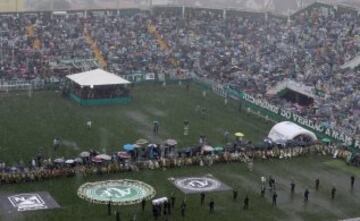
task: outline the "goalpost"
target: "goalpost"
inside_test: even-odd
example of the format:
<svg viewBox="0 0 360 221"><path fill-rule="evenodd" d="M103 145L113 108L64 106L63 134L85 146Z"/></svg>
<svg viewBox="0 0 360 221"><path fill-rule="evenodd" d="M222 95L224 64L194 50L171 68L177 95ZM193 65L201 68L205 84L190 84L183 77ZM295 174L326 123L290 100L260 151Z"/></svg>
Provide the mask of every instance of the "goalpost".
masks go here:
<svg viewBox="0 0 360 221"><path fill-rule="evenodd" d="M19 92L17 91L26 92L28 96L28 97L32 97L33 89L33 88L32 84L28 84L30 83L26 84L5 84L1 85L0 83L0 93L4 93L9 94L11 92Z"/></svg>

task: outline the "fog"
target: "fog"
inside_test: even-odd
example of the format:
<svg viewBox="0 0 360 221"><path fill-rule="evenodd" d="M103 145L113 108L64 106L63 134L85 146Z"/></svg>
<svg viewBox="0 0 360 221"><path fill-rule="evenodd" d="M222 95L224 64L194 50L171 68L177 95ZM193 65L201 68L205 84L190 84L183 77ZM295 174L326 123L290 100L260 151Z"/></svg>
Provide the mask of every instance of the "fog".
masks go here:
<svg viewBox="0 0 360 221"><path fill-rule="evenodd" d="M23 11L52 10L63 10L98 9L102 9L107 8L111 9L122 8L148 8L151 4L155 6L180 6L184 5L190 7L221 8L228 8L245 10L250 11L268 11L280 14L287 15L312 3L316 0L151 0L126 0L0 0L0 10L5 11ZM324 0L323 3L340 4L360 8L360 0Z"/></svg>

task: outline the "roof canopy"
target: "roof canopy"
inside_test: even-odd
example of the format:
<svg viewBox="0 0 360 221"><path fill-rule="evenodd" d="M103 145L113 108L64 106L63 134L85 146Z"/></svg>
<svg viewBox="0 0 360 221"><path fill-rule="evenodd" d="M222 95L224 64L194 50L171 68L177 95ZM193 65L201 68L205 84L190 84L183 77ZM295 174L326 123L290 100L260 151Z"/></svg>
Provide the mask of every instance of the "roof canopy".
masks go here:
<svg viewBox="0 0 360 221"><path fill-rule="evenodd" d="M277 124L271 129L268 136L273 142L286 141L292 140L300 135L309 137L312 141L316 141L317 139L316 135L312 132L292 122L288 121L284 121Z"/></svg>
<svg viewBox="0 0 360 221"><path fill-rule="evenodd" d="M88 86L93 87L93 86L114 85L124 85L132 83L112 73L107 72L101 69L96 69L89 71L86 72L70 75L65 76L77 84L81 86Z"/></svg>

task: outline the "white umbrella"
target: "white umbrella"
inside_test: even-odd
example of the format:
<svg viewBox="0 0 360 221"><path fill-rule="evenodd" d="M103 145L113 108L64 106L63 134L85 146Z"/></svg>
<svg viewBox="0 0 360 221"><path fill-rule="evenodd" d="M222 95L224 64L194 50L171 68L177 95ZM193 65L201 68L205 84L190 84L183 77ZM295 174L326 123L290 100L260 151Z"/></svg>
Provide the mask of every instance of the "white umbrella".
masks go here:
<svg viewBox="0 0 360 221"><path fill-rule="evenodd" d="M210 152L214 151L214 148L212 146L206 145L202 147L202 150L206 152Z"/></svg>
<svg viewBox="0 0 360 221"><path fill-rule="evenodd" d="M104 160L108 161L111 160L111 156L110 156L106 154L99 154L101 155L97 155L95 158L100 160Z"/></svg>
<svg viewBox="0 0 360 221"><path fill-rule="evenodd" d="M142 138L140 139L139 139L134 143L140 145L144 145L148 143L148 140Z"/></svg>
<svg viewBox="0 0 360 221"><path fill-rule="evenodd" d="M90 156L90 152L86 151L82 152L79 154L80 157L85 158Z"/></svg>
<svg viewBox="0 0 360 221"><path fill-rule="evenodd" d="M170 146L174 146L177 145L177 141L173 139L169 139L165 141L166 144Z"/></svg>
<svg viewBox="0 0 360 221"><path fill-rule="evenodd" d="M67 164L74 164L76 162L74 160L70 159L69 159L64 162Z"/></svg>
<svg viewBox="0 0 360 221"><path fill-rule="evenodd" d="M64 163L65 162L64 158L57 158L59 159L55 159L54 162L57 163Z"/></svg>
<svg viewBox="0 0 360 221"><path fill-rule="evenodd" d="M157 144L149 144L148 147L157 147Z"/></svg>

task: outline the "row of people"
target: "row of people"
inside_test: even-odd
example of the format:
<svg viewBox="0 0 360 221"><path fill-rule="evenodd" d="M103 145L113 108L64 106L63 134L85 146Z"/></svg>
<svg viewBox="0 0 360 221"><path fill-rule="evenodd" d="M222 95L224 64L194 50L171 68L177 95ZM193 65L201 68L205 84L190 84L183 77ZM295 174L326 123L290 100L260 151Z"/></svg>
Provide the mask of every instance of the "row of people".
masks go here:
<svg viewBox="0 0 360 221"><path fill-rule="evenodd" d="M212 166L213 164L231 162L240 162L247 163L251 171L251 165L254 159L283 159L285 155L289 157L298 157L311 154L333 154L336 150L327 146L316 145L305 147L297 147L284 150L280 150L276 148L272 150L248 150L231 152L226 150L224 152L208 154L202 154L184 155L180 153L177 155L172 155L166 158L134 160L132 159L122 159L119 157L114 157L109 161L94 161L90 159L93 157L85 157L80 161L74 161L70 163L60 162L49 159L45 159L41 157L37 158L31 166L19 165L10 167L3 163L0 164L0 184L7 184L39 181L59 177L64 177L78 175L87 176L93 174L105 174L129 171L137 171L147 169L174 168L188 166ZM350 152L343 150L338 150L337 157L345 160L349 156Z"/></svg>

